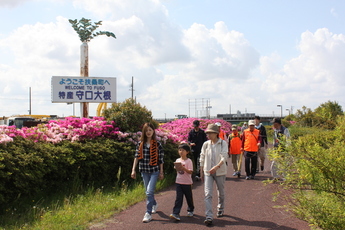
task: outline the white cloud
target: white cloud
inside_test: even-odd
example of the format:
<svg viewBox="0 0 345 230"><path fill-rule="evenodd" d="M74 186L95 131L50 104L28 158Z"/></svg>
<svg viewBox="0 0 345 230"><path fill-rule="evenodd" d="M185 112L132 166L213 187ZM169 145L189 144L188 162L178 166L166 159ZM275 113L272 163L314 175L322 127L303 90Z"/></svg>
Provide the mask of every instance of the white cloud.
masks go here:
<svg viewBox="0 0 345 230"><path fill-rule="evenodd" d="M224 23L225 22L216 22L214 29L207 29L204 25L198 24L193 24L189 29L185 31L184 43L189 49L192 56L192 61L188 65L188 73L197 79L202 80L207 80L210 76L218 78L233 78L235 79L248 78L250 71L254 69L259 62L259 54L249 43L244 37L244 35L236 31L229 31Z"/></svg>
<svg viewBox="0 0 345 230"><path fill-rule="evenodd" d="M188 28L181 28L171 22L168 11L159 1L151 0L144 1L96 0L74 0L74 5L80 11L89 11L94 21L103 20L103 24L99 29L115 33L117 39L100 36L89 42L89 60L90 76L117 77L118 102L131 96L130 87L132 75L134 78L134 95L141 104L152 110L154 117L172 117L176 114L189 114L189 101L201 98L210 98L212 107L211 115L228 112L231 104L232 114L237 110L267 114L278 104L299 107L305 105L313 107L328 100L341 100L344 83L345 68L342 62L345 54L345 39L343 34L334 34L325 28L312 32L307 31L302 34L298 45L299 55L283 63L284 55L278 52L265 56L261 56L242 32L228 29L224 21L215 22L212 28L200 23L194 23ZM72 114L72 106L50 103L50 76L79 76L80 40L65 17L58 16L54 22L29 24L13 29L9 35L0 41L0 56L6 52L12 60L0 65L0 101L3 107L0 114L26 113L28 88L32 87L34 103L33 112L37 114L41 113L68 115ZM90 104L90 115L95 115L97 104ZM194 111L189 115L194 116Z"/></svg>
<svg viewBox="0 0 345 230"><path fill-rule="evenodd" d="M341 34L333 34L327 28L319 29L314 33L307 31L302 33L300 42L298 46L301 54L297 57L292 59L286 63L282 69L278 69L274 64L274 60L271 59L276 56L261 58L261 73L266 76L265 90L282 103L298 105L300 107L304 105L315 108L322 103L328 100L332 100L341 101L343 97L343 92L345 88L345 78L344 80L345 69L343 62L345 55L345 36Z"/></svg>
<svg viewBox="0 0 345 230"><path fill-rule="evenodd" d="M330 11L331 15L335 17L338 17L338 15L335 9L333 7Z"/></svg>
<svg viewBox="0 0 345 230"><path fill-rule="evenodd" d="M200 98L209 98L211 101L213 115L220 113L228 112L228 107L231 102L235 107L243 109L240 100L246 98L243 96L246 92L235 90L235 85L245 84L245 80L250 78L250 73L259 64L259 55L256 50L252 47L242 34L236 31L229 31L223 22L217 22L213 28L209 29L203 25L199 24L194 24L189 28L184 31L183 43L189 50L191 58L181 63L174 62L166 64L169 69L178 69L176 75L166 77L158 83L151 86L148 91L149 94L138 98L148 104L155 98L156 102L151 104L150 107L159 114L164 114L164 111L174 110L176 114L186 114L188 106L188 101Z"/></svg>
<svg viewBox="0 0 345 230"><path fill-rule="evenodd" d="M1 0L0 3L0 7L15 7L29 1L32 1L30 0Z"/></svg>

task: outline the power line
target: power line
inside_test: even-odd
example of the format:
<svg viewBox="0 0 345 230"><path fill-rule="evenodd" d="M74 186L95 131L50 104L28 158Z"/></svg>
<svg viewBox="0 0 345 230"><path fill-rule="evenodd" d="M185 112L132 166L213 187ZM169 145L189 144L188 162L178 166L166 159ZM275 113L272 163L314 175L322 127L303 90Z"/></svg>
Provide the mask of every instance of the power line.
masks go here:
<svg viewBox="0 0 345 230"><path fill-rule="evenodd" d="M0 99L11 100L24 100L28 101L30 99L26 98L14 98L4 97L0 97ZM45 101L52 101L50 100L46 100L39 98L32 98L32 100Z"/></svg>

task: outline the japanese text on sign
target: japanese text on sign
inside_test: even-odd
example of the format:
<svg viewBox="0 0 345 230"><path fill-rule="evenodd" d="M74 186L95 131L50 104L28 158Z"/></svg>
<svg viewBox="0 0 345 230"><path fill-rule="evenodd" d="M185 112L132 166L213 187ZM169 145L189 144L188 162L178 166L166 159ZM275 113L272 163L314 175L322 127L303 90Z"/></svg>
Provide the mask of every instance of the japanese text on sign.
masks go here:
<svg viewBox="0 0 345 230"><path fill-rule="evenodd" d="M52 102L93 102L97 103L108 102L116 102L116 78L107 78L85 77L64 77L52 76Z"/></svg>

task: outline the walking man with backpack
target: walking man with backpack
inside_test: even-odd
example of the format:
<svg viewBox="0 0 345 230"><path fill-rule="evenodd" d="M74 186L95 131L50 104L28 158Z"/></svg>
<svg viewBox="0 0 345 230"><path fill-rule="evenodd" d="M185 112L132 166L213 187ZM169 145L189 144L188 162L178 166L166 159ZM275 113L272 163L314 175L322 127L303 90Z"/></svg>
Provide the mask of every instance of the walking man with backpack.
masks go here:
<svg viewBox="0 0 345 230"><path fill-rule="evenodd" d="M289 144L288 141L290 137L289 129L285 127L281 124L281 119L279 118L274 118L273 121L273 125L274 133L273 142L274 148L278 150L279 151L281 156L285 155L284 154L284 149L285 145ZM271 173L274 181L281 179L279 178L282 176L284 177L284 175L280 175L278 174L279 166L277 160L273 160L271 166Z"/></svg>
<svg viewBox="0 0 345 230"><path fill-rule="evenodd" d="M262 172L264 169L264 164L266 156L266 151L268 147L267 135L265 126L260 123L260 116L255 116L254 118L255 124L255 128L259 130L260 132L261 141L261 145L258 150L258 157L257 168L257 172L259 172L259 165L260 167Z"/></svg>

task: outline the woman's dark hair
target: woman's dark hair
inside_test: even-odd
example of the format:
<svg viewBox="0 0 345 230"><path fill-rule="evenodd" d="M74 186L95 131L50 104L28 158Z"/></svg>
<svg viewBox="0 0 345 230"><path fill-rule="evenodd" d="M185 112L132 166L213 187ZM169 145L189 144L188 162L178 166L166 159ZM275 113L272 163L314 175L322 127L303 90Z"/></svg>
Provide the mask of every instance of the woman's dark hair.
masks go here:
<svg viewBox="0 0 345 230"><path fill-rule="evenodd" d="M152 140L156 140L156 136L155 129L154 125L151 123L146 123L143 125L141 139L140 137L141 142L145 142L143 143L147 142L147 139L146 132L148 128L154 129L153 130Z"/></svg>
<svg viewBox="0 0 345 230"><path fill-rule="evenodd" d="M272 122L275 123L281 124L281 119L279 118L274 118Z"/></svg>

